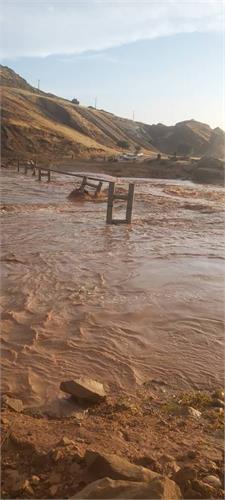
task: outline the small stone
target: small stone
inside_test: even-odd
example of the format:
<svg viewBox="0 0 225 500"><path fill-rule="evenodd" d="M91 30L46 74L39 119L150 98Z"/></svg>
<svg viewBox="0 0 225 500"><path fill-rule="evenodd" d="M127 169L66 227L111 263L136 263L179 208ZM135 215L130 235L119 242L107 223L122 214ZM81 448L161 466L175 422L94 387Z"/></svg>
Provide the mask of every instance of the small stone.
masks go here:
<svg viewBox="0 0 225 500"><path fill-rule="evenodd" d="M103 384L92 379L90 379L85 377L81 377L76 379L68 381L62 382L60 386L61 390L79 399L84 400L95 403L105 399L106 393Z"/></svg>
<svg viewBox="0 0 225 500"><path fill-rule="evenodd" d="M40 481L40 478L38 476L34 475L32 476L30 481L32 485L38 485Z"/></svg>
<svg viewBox="0 0 225 500"><path fill-rule="evenodd" d="M208 475L203 478L203 482L208 484L214 487L215 488L220 488L222 485L220 479L216 476L212 475Z"/></svg>
<svg viewBox="0 0 225 500"><path fill-rule="evenodd" d="M60 486L56 485L52 485L49 490L51 497L54 497L56 494L58 490L58 487Z"/></svg>
<svg viewBox="0 0 225 500"><path fill-rule="evenodd" d="M77 437L76 440L78 443L86 443L85 439L83 438Z"/></svg>
<svg viewBox="0 0 225 500"><path fill-rule="evenodd" d="M17 470L9 470L8 472L7 470L5 485L6 489L15 494L19 492L24 491L30 495L33 495L34 493L29 481L22 476L21 475Z"/></svg>
<svg viewBox="0 0 225 500"><path fill-rule="evenodd" d="M191 467L187 466L183 466L185 467L179 468L181 469L174 474L173 474L172 478L175 482L181 486L188 481L192 480L197 478L197 475L196 470Z"/></svg>
<svg viewBox="0 0 225 500"><path fill-rule="evenodd" d="M2 425L8 425L9 423L9 419L5 418L7 417L1 416L1 421Z"/></svg>
<svg viewBox="0 0 225 500"><path fill-rule="evenodd" d="M25 480L23 486L22 485L22 490L29 495L33 495L32 496L34 495L34 491L30 484L31 483L27 480Z"/></svg>
<svg viewBox="0 0 225 500"><path fill-rule="evenodd" d="M57 444L57 446L64 446L75 445L75 442L66 437L62 437L60 441Z"/></svg>
<svg viewBox="0 0 225 500"><path fill-rule="evenodd" d="M180 415L190 417L195 419L199 419L201 417L202 413L198 410L192 407L188 406L182 406L182 407L179 411L179 413Z"/></svg>
<svg viewBox="0 0 225 500"><path fill-rule="evenodd" d="M218 408L224 408L224 401L219 399L213 399L210 404L210 406Z"/></svg>
<svg viewBox="0 0 225 500"><path fill-rule="evenodd" d="M212 398L215 399L223 400L224 398L224 391L220 389L215 390L212 394Z"/></svg>
<svg viewBox="0 0 225 500"><path fill-rule="evenodd" d="M2 399L3 405L4 405L12 409L16 412L22 412L22 411L24 408L22 401L18 399L13 398L6 396L5 395Z"/></svg>
<svg viewBox="0 0 225 500"><path fill-rule="evenodd" d="M215 410L218 415L223 415L224 413L224 408L220 407L219 408L217 407L216 406Z"/></svg>
<svg viewBox="0 0 225 500"><path fill-rule="evenodd" d="M164 454L160 457L159 461L162 466L164 474L166 473L167 475L170 474L170 475L175 473L179 471L180 469L180 468L176 462L174 457L170 455Z"/></svg>
<svg viewBox="0 0 225 500"><path fill-rule="evenodd" d="M63 458L63 454L62 450L56 449L52 451L51 456L52 460L56 463L57 462L61 459Z"/></svg>

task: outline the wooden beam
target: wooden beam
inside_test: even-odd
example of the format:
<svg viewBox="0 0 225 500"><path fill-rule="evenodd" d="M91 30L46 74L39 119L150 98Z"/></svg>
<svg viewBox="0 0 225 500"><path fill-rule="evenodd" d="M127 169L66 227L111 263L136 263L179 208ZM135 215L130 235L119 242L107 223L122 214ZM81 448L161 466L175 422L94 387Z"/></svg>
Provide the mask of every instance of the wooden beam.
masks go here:
<svg viewBox="0 0 225 500"><path fill-rule="evenodd" d="M134 198L134 184L129 184L128 195L127 201L126 216L126 222L129 224L131 224L132 216L133 200Z"/></svg>
<svg viewBox="0 0 225 500"><path fill-rule="evenodd" d="M79 190L82 194L84 191L85 187L87 183L87 179L86 176L84 176L81 184L79 188Z"/></svg>
<svg viewBox="0 0 225 500"><path fill-rule="evenodd" d="M99 182L96 189L95 193L95 197L96 196L100 193L103 183L104 182L100 181Z"/></svg>
<svg viewBox="0 0 225 500"><path fill-rule="evenodd" d="M128 200L128 194L124 195L125 194L114 194L113 196L113 200L124 200L124 201Z"/></svg>
<svg viewBox="0 0 225 500"><path fill-rule="evenodd" d="M107 210L106 223L108 224L112 224L112 220L113 206L113 198L115 187L115 183L113 182L109 182L108 197Z"/></svg>

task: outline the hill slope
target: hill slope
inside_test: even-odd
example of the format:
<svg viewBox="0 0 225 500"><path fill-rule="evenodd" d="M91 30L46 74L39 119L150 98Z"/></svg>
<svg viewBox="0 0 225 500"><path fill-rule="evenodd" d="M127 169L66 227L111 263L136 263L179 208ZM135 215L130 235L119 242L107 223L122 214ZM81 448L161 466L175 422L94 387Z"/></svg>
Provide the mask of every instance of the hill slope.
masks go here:
<svg viewBox="0 0 225 500"><path fill-rule="evenodd" d="M65 99L37 90L9 68L1 66L0 70L2 97L2 155L31 155L35 154L50 157L61 157L70 156L89 157L93 155L110 155L119 153L122 149L117 145L120 140L128 143L131 151L137 146L141 147L143 152L149 155L154 155L158 152L172 153L176 150L182 154L186 152L201 156L205 154L220 157L224 156L225 133L219 128L213 130L207 125L192 120L180 123L169 127L161 124L155 125L149 125L118 117L105 111L76 105Z"/></svg>

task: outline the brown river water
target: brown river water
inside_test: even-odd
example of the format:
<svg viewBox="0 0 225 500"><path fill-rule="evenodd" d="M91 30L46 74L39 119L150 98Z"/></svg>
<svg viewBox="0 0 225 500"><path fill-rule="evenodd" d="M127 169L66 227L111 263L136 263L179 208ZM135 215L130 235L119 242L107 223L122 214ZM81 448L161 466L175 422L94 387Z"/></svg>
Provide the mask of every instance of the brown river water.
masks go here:
<svg viewBox="0 0 225 500"><path fill-rule="evenodd" d="M224 266L224 188L214 186L198 185L185 181L153 180L147 184L137 185L132 226L109 226L105 224L106 202L71 202L66 199L74 186L70 177L55 175L52 183L40 182L32 177L6 170L1 172L1 238L2 254L1 259L2 361L2 390L23 400L26 405L40 405L60 395L59 385L62 380L84 375L100 380L113 392L119 389L130 395L137 385L152 379L166 382L174 389L213 388L222 384L223 374ZM123 202L117 202L116 217L123 215Z"/></svg>

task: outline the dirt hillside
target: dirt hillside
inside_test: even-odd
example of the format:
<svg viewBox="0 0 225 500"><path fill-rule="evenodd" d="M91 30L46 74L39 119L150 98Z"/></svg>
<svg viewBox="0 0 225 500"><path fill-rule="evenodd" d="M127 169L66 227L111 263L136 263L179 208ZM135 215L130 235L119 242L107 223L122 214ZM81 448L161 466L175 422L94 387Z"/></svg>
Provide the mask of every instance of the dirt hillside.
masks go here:
<svg viewBox="0 0 225 500"><path fill-rule="evenodd" d="M108 156L117 155L126 149L133 152L137 146L145 155L154 156L159 152L170 154L176 151L180 154L190 154L199 156L206 155L222 158L225 156L225 134L220 128L211 129L208 125L192 120L179 123L174 126L166 126L161 124L149 125L118 117L105 111L78 105L67 100L38 90L30 85L10 68L4 66L0 66L2 105L2 156L19 155L23 156L38 155L57 158L65 157L69 158L76 157L89 158L93 156Z"/></svg>

